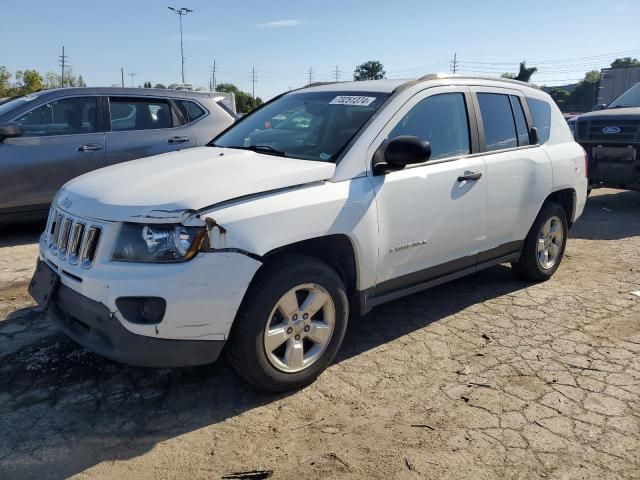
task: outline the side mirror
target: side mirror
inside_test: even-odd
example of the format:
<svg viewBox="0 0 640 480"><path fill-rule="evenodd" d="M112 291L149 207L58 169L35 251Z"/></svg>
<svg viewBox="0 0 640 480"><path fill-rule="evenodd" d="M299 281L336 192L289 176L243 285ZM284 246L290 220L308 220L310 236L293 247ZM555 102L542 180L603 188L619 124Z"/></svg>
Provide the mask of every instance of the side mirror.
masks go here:
<svg viewBox="0 0 640 480"><path fill-rule="evenodd" d="M19 137L22 134L21 127L18 123L11 122L4 125L0 126L0 142L7 138Z"/></svg>
<svg viewBox="0 0 640 480"><path fill-rule="evenodd" d="M431 148L428 141L414 136L399 136L389 141L382 144L374 156L373 163L374 173L381 174L391 171L400 170L411 164L419 164L427 161L431 154Z"/></svg>
<svg viewBox="0 0 640 480"><path fill-rule="evenodd" d="M537 127L531 127L529 131L529 141L530 145L537 145L539 141L539 136Z"/></svg>
<svg viewBox="0 0 640 480"><path fill-rule="evenodd" d="M597 104L595 105L594 105L592 110L595 111L604 110L606 108L607 104Z"/></svg>

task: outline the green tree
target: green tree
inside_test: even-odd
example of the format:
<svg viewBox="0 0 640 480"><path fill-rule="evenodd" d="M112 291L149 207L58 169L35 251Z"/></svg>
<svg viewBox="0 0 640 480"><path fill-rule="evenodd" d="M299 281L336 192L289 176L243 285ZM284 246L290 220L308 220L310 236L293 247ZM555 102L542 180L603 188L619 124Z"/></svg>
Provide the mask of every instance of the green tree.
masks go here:
<svg viewBox="0 0 640 480"><path fill-rule="evenodd" d="M570 94L565 105L565 110L571 111L584 112L591 111L597 99L597 94L601 76L600 72L594 70L586 73L584 79L580 81L574 90Z"/></svg>
<svg viewBox="0 0 640 480"><path fill-rule="evenodd" d="M501 78L513 79L517 76L515 74L508 72L504 72L506 73L501 74Z"/></svg>
<svg viewBox="0 0 640 480"><path fill-rule="evenodd" d="M611 64L611 68L621 68L636 67L640 67L640 60L634 58L628 57L618 58L614 60Z"/></svg>
<svg viewBox="0 0 640 480"><path fill-rule="evenodd" d="M156 83L154 87L155 88L160 89L164 89L167 87L164 84L160 83Z"/></svg>
<svg viewBox="0 0 640 480"><path fill-rule="evenodd" d="M561 110L565 107L570 96L569 92L563 89L559 88L552 88L548 93L553 99Z"/></svg>
<svg viewBox="0 0 640 480"><path fill-rule="evenodd" d="M383 79L386 73L382 64L382 63L376 60L371 60L357 66L354 71L353 78L355 81L372 80L376 80Z"/></svg>
<svg viewBox="0 0 640 480"><path fill-rule="evenodd" d="M151 82L144 82L143 87L144 88L152 88L152 86Z"/></svg>
<svg viewBox="0 0 640 480"><path fill-rule="evenodd" d="M78 87L86 87L86 84L83 79L82 75L79 75L78 78L78 82L77 80Z"/></svg>
<svg viewBox="0 0 640 480"><path fill-rule="evenodd" d="M264 103L260 97L253 97L248 93L241 91L236 85L229 83L221 83L216 86L216 91L220 92L233 93L235 96L236 108L237 112L248 113Z"/></svg>
<svg viewBox="0 0 640 480"><path fill-rule="evenodd" d="M9 94L10 85L9 81L11 77L11 73L7 69L5 66L0 66L0 98L10 95Z"/></svg>

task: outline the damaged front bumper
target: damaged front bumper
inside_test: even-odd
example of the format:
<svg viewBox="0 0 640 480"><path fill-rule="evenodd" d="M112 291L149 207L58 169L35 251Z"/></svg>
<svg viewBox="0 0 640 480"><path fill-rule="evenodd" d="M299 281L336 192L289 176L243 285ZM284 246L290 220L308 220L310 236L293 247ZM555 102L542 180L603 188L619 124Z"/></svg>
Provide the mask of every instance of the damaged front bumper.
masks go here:
<svg viewBox="0 0 640 480"><path fill-rule="evenodd" d="M225 343L224 341L199 340L182 340L155 338L130 333L106 306L82 295L64 285L60 285L46 310L47 317L57 325L64 333L89 350L112 360L132 365L147 367L174 367L206 364L214 362L220 354Z"/></svg>

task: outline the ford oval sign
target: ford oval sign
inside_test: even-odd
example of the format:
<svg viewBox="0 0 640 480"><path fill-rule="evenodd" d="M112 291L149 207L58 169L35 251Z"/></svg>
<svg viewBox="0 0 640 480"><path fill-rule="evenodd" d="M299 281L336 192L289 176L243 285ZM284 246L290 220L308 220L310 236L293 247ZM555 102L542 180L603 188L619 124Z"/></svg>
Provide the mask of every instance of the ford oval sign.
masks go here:
<svg viewBox="0 0 640 480"><path fill-rule="evenodd" d="M602 132L605 134L616 134L621 132L621 128L617 126L608 126L604 128L603 127Z"/></svg>

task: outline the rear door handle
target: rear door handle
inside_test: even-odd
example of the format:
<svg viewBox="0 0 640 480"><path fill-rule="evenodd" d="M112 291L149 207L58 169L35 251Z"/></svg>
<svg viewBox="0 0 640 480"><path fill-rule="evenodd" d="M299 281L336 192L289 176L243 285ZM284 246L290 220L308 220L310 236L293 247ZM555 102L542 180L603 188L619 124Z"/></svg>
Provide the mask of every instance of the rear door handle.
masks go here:
<svg viewBox="0 0 640 480"><path fill-rule="evenodd" d="M89 152L102 150L103 146L98 144L87 144L80 146L78 149L79 152Z"/></svg>
<svg viewBox="0 0 640 480"><path fill-rule="evenodd" d="M177 136L170 138L168 141L169 144L179 144L184 143L189 141L189 138L185 136Z"/></svg>
<svg viewBox="0 0 640 480"><path fill-rule="evenodd" d="M465 172L465 174L458 177L457 181L459 182L468 181L475 181L479 180L482 176L482 172Z"/></svg>

